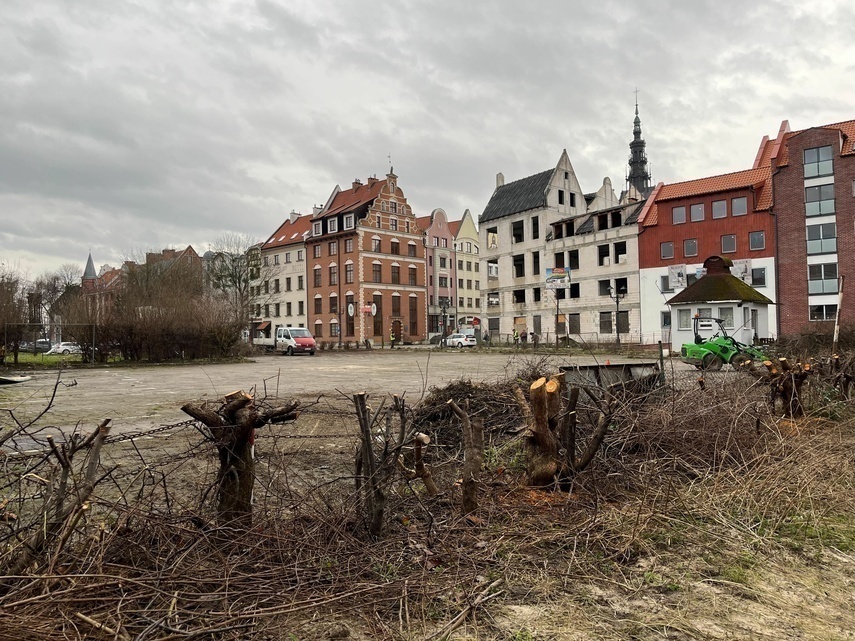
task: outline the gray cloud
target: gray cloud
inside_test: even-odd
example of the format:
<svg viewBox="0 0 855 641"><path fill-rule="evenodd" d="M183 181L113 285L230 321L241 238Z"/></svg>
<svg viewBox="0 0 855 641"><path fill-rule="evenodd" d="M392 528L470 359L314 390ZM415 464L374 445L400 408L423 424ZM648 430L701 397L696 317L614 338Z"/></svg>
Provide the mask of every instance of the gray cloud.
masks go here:
<svg viewBox="0 0 855 641"><path fill-rule="evenodd" d="M36 273L68 261L83 263L90 248L97 263L117 263L131 252L192 244L201 250L225 231L266 237L292 209L305 212L325 201L334 185L388 171L388 154L417 213L443 207L454 218L467 208L479 215L491 193L498 170L511 180L550 168L566 147L584 189L596 190L607 174L620 189L626 168L636 85L654 179L672 181L742 169L752 162L762 134L773 135L785 117L797 128L852 118L851 70L854 50L845 28L855 16L848 1L820 1L808 7L789 0L748 4L734 0L644 3L563 1L470 3L452 2L287 2L280 0L205 3L7 0L0 9L0 36L6 44L0 65L0 210L0 261L23 263Z"/></svg>

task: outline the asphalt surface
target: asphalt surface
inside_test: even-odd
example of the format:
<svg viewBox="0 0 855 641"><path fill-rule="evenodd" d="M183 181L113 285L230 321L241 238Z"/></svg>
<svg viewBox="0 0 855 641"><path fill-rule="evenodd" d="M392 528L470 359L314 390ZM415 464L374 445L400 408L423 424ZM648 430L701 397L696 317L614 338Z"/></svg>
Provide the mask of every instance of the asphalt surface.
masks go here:
<svg viewBox="0 0 855 641"><path fill-rule="evenodd" d="M188 418L179 408L185 403L217 399L230 392L240 389L253 392L258 396L304 399L321 395L352 394L365 391L372 395L403 394L413 401L420 397L423 390L462 378L481 381L499 380L521 368L527 359L541 358L528 352L514 353L471 350L406 349L336 352L288 357L274 355L257 357L251 362L224 364L177 364L130 367L101 367L34 372L30 381L14 385L0 386L0 408L5 410L0 418L0 429L10 424L10 410L20 420L28 420L46 408L59 376L55 401L38 424L69 428L79 423L86 431L105 418L112 418L113 433L131 429L138 430L182 421ZM555 357L557 364L582 364L632 362L637 359L573 354Z"/></svg>

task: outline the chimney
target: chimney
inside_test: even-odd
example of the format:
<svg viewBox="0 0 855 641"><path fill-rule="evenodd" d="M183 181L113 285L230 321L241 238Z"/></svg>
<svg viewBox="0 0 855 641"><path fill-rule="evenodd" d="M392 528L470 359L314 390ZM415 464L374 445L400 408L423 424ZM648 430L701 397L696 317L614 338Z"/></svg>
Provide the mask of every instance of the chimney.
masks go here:
<svg viewBox="0 0 855 641"><path fill-rule="evenodd" d="M292 210L289 215L289 220L291 224L294 224L300 218L300 214L295 212L292 208Z"/></svg>
<svg viewBox="0 0 855 641"><path fill-rule="evenodd" d="M323 207L318 205L313 205L312 214L313 218L319 214L323 211Z"/></svg>
<svg viewBox="0 0 855 641"><path fill-rule="evenodd" d="M497 189L505 184L504 177L503 173L499 172L496 176L496 187Z"/></svg>
<svg viewBox="0 0 855 641"><path fill-rule="evenodd" d="M355 178L352 184L352 188L355 192L356 191L358 187L362 185L362 184L360 180L361 179Z"/></svg>
<svg viewBox="0 0 855 641"><path fill-rule="evenodd" d="M376 176L376 175L368 178L367 182L367 186L370 187L379 181L378 180Z"/></svg>

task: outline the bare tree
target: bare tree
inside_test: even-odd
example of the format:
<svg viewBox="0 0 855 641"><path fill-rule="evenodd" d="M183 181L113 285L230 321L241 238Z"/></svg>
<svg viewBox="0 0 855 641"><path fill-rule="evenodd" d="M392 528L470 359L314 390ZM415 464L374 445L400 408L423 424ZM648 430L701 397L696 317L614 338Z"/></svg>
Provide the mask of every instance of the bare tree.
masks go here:
<svg viewBox="0 0 855 641"><path fill-rule="evenodd" d="M251 284L257 272L252 268L260 267L254 264L252 249L259 246L258 240L246 234L227 233L218 237L210 247L214 255L208 269L208 274L212 288L222 294L230 306L235 319L240 319L243 323L249 318L252 301Z"/></svg>

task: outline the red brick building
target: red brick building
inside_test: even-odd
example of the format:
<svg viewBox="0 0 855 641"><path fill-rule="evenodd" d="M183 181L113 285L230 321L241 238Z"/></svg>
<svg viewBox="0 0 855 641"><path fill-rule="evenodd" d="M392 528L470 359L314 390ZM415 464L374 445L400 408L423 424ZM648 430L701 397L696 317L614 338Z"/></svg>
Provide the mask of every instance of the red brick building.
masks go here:
<svg viewBox="0 0 855 641"><path fill-rule="evenodd" d="M855 120L791 132L787 121L783 122L770 157L774 198L771 209L777 225L777 247L780 332L784 334L804 332L831 332L838 309L838 277L850 275L850 293L855 272L855 168ZM841 324L855 324L855 298L851 294L843 298Z"/></svg>
<svg viewBox="0 0 855 641"><path fill-rule="evenodd" d="M308 326L318 340L340 342L369 340L376 345L389 344L392 333L399 342L418 342L426 339L425 251L422 232L392 171L383 179L369 178L365 184L357 180L348 191L336 187L322 210L313 216L311 233L307 240Z"/></svg>
<svg viewBox="0 0 855 641"><path fill-rule="evenodd" d="M703 262L711 256L719 255L734 262L733 274L755 287L770 299L775 300L775 222L771 214L772 194L770 158L775 143L763 138L752 169L677 183L657 185L639 217L639 253L640 287L642 298L642 331L649 334L660 331L666 342L672 329L671 311L665 301L694 282L701 275ZM776 331L775 308L771 307L768 328L755 328L750 314L743 318L737 309L713 310L714 314L726 316L731 329L755 329L762 338ZM673 318L673 323L686 324L686 317ZM673 330L690 328L674 325Z"/></svg>

